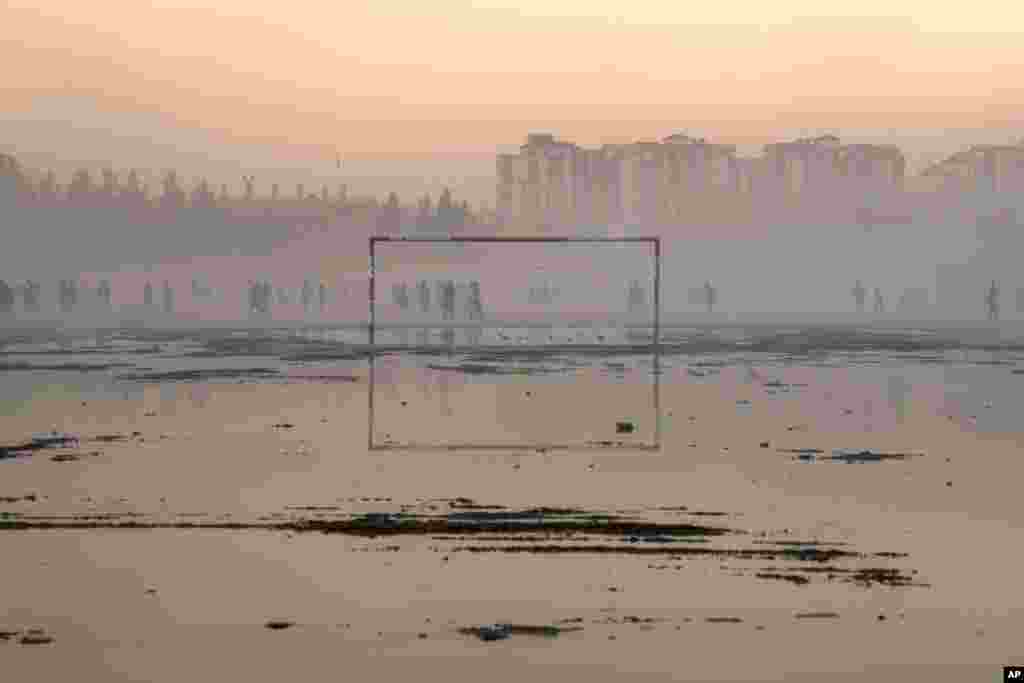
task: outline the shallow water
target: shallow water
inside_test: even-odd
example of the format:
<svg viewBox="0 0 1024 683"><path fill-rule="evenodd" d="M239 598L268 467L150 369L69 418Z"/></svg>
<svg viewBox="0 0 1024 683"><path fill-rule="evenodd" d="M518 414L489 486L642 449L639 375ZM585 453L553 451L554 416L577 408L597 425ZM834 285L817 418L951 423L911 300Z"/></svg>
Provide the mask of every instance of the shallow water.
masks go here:
<svg viewBox="0 0 1024 683"><path fill-rule="evenodd" d="M756 388L755 396L772 403L796 402L801 410L820 419L838 419L829 404L844 404L839 417L867 417L876 430L897 419L907 402L923 403L931 410L956 417L967 430L1008 434L1018 429L1018 403L1024 383L1024 351L979 349L949 335L841 330L827 336L795 329L696 329L668 334L657 354L641 331L618 328L533 328L487 327L478 332L457 329L451 339L435 329L394 330L376 335L376 343L384 349L374 362L376 388L394 392L394 384L407 384L427 394L453 393L459 384L534 385L597 383L606 391L611 384L652 384L655 372L664 381L719 385L730 394L742 385ZM11 342L0 349L0 415L25 414L36 400L139 401L147 385L166 381L231 382L275 382L303 376L348 375L368 369L366 333L348 328L304 333L271 330L228 333L214 330L151 334L122 333L99 338L86 336ZM655 410L653 388L644 411ZM800 340L802 335L818 345L808 349Z"/></svg>
<svg viewBox="0 0 1024 683"><path fill-rule="evenodd" d="M585 663L676 680L762 680L795 672L826 672L831 680L890 680L894 674L969 681L1012 661L1024 617L1018 586L1020 437L1017 415L1024 384L1019 351L982 349L922 335L697 329L656 351L623 332L619 348L520 342L457 348L378 349L371 372L365 340L349 329L309 339L287 332L235 335L198 331L77 340L77 350L40 338L5 347L0 360L0 539L10 577L0 587L0 630L18 634L0 646L22 681L64 677L72 669L87 680L209 680L218 652L244 653L250 680L275 680L283 660L294 668L343 648L349 670L371 669L384 653L466 675L513 681L520 655L599 680L613 680ZM509 637L485 642L476 635L486 625L513 624ZM39 625L55 642L21 646L18 639ZM39 442L40 431L76 434L78 441ZM505 445L504 450L448 450L466 442ZM484 653L503 664L476 671L468 663ZM737 650L760 658L760 670L734 660ZM409 447L398 450L372 450L368 438ZM557 623L583 629L544 638ZM206 660L180 661L180 647ZM658 436L658 450L638 449ZM687 661L668 655L687 647Z"/></svg>

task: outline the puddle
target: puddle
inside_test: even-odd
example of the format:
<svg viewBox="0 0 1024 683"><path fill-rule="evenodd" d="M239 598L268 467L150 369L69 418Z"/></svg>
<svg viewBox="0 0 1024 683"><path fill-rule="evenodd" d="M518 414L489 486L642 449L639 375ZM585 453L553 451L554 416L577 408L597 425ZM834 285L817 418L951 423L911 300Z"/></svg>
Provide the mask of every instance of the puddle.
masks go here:
<svg viewBox="0 0 1024 683"><path fill-rule="evenodd" d="M296 624L293 622L285 620L272 620L265 623L265 628L272 630L284 630L292 627Z"/></svg>
<svg viewBox="0 0 1024 683"><path fill-rule="evenodd" d="M36 451L47 449L53 449L65 447L77 447L81 444L79 437L75 435L53 432L54 433L33 436L28 442L7 446L0 446L0 460L19 457L31 454Z"/></svg>
<svg viewBox="0 0 1024 683"><path fill-rule="evenodd" d="M0 361L0 372L33 371L78 372L94 372L105 371L117 368L123 368L136 367L135 364L129 363L84 364L80 363L42 364L37 364L25 362L5 363Z"/></svg>
<svg viewBox="0 0 1024 683"><path fill-rule="evenodd" d="M834 450L831 455L825 456L823 450L809 448L805 449L795 449L781 450L780 452L795 454L795 460L802 462L838 462L850 464L871 463L905 460L917 457L923 457L922 453L890 453L867 450L846 450L842 449Z"/></svg>
<svg viewBox="0 0 1024 683"><path fill-rule="evenodd" d="M466 627L458 629L459 634L474 636L483 641L487 642L507 639L513 636L524 636L550 638L554 638L564 633L582 631L583 627L568 627L543 625L495 624L475 627Z"/></svg>
<svg viewBox="0 0 1024 683"><path fill-rule="evenodd" d="M212 380L278 377L282 374L277 370L266 368L224 368L220 369L201 369L120 375L116 376L119 380L143 382L199 382Z"/></svg>

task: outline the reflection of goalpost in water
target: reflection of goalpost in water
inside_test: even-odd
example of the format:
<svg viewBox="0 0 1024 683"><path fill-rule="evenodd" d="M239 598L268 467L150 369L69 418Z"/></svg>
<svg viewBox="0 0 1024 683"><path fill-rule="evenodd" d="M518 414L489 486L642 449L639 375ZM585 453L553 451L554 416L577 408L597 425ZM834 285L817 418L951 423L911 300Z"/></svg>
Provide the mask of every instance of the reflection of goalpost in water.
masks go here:
<svg viewBox="0 0 1024 683"><path fill-rule="evenodd" d="M660 239L656 237L423 237L396 237L374 236L369 239L369 419L369 446L370 450L424 449L437 448L445 450L510 449L541 447L548 449L563 449L595 446L618 449L660 450L660 384L661 270ZM391 328L445 328L447 342L436 348L454 350L451 332L455 327L517 323L498 318L503 312L491 307L488 292L493 290L476 278L458 283L444 271L433 277L424 277L417 267L416 273L405 275L400 282L379 282L378 277L386 270L378 270L378 249L381 243L413 247L430 243L453 245L511 245L515 244L556 245L584 244L601 245L648 245L652 250L653 271L649 297L638 280L624 276L610 299L595 295L606 306L623 307L631 319L649 303L652 316L647 324L653 329L650 344L608 342L599 336L600 346L652 354L654 419L652 439L648 442L605 441L601 442L525 444L521 443L396 443L387 438L383 444L376 437L374 398L375 389L374 370L377 354L389 352L388 344L378 344L378 332ZM387 300L403 313L419 314L426 318L410 324L383 322L378 313L378 304ZM470 294L463 316L452 315L459 308L453 300L459 289ZM623 261L617 255L599 275L607 279ZM503 283L526 291L527 282ZM509 344L494 344L493 351L508 350ZM482 350L492 347L477 343L470 346ZM534 268L523 265L522 273L532 273ZM422 337L418 346L426 346ZM601 318L604 323L613 316Z"/></svg>

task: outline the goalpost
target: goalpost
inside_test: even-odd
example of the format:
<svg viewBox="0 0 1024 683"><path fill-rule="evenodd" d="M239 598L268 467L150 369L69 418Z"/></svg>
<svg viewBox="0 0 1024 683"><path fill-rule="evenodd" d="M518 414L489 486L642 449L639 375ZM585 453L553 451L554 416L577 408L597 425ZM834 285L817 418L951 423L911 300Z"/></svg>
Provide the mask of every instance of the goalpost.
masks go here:
<svg viewBox="0 0 1024 683"><path fill-rule="evenodd" d="M369 446L370 450L423 449L463 450L600 448L660 451L660 392L661 258L659 237L404 237L376 236L369 238ZM626 383L588 376L574 381L595 383L609 398L592 409L599 427L578 424L580 437L547 428L552 420L562 420L571 429L567 416L533 411L541 404L536 391L517 391L536 400L509 408L508 375L516 357L544 358L565 351L596 359L617 355L635 360L650 355L654 381ZM437 438L445 416L420 417L410 408L423 402L398 398L400 392L408 393L408 372L398 380L395 368L403 350L414 350L418 359L436 356L449 361L461 354L472 360L484 354L493 367L430 365L444 401L450 401L451 385L475 396L471 410L490 399L497 401L492 418L504 409L502 427L525 411L536 417L496 438L484 438L470 428L480 427L480 419L448 420L452 427ZM640 422L643 429L615 431L616 421L602 416L606 410L637 411L639 402L654 408ZM395 434L409 425L421 425L423 435L434 428L434 437L401 438ZM538 382L526 370L513 382ZM645 400L637 392L649 384L652 391ZM379 430L377 422L384 414L389 430ZM552 396L560 391L545 386L545 396ZM463 409L460 418L474 411Z"/></svg>

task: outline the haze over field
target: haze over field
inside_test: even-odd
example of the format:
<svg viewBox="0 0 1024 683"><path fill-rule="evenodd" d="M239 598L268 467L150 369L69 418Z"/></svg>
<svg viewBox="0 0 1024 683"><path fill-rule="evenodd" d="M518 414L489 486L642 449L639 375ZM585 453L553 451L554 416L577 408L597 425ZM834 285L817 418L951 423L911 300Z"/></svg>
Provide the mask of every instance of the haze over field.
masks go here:
<svg viewBox="0 0 1024 683"><path fill-rule="evenodd" d="M635 140L681 128L747 149L805 132L840 131L846 141L891 142L906 148L911 170L967 144L1017 139L1024 100L1024 73L1016 28L1024 13L1009 3L975 2L970 12L923 2L904 3L899 14L881 2L859 2L856 11L836 12L808 2L744 3L722 6L674 6L648 0L624 7L606 2L479 2L349 2L338 4L225 0L214 10L175 0L139 4L113 0L55 6L17 0L0 7L0 61L20 67L6 70L0 91L0 151L14 153L30 165L55 166L67 173L82 163L181 169L184 173L236 184L241 172L257 173L262 183L347 180L355 191L421 193L448 184L473 201L493 201L494 152L516 147L526 130L549 129L586 145Z"/></svg>
<svg viewBox="0 0 1024 683"><path fill-rule="evenodd" d="M93 0L86 2L0 1L0 681L122 682L339 680L554 681L993 681L1004 664L1022 665L1021 406L1024 399L1024 10L1011 3L859 2L852 11L818 0L674 3L663 0L291 0Z"/></svg>

